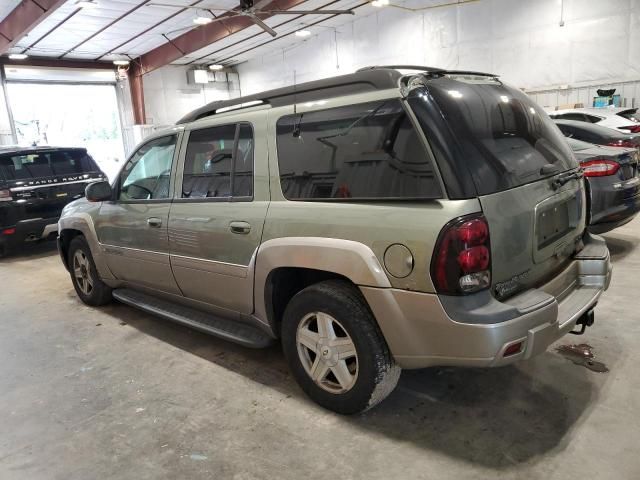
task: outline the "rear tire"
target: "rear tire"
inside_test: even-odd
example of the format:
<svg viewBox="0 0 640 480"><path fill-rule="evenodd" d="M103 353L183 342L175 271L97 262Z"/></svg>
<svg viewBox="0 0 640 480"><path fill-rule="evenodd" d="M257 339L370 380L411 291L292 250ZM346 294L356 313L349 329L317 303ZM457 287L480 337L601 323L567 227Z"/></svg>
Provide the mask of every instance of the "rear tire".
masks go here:
<svg viewBox="0 0 640 480"><path fill-rule="evenodd" d="M102 306L112 301L112 289L100 280L89 246L86 240L83 236L76 236L70 243L67 260L73 285L79 298L86 304L92 306Z"/></svg>
<svg viewBox="0 0 640 480"><path fill-rule="evenodd" d="M361 293L349 282L338 280L328 280L309 286L294 296L285 309L282 327L282 337L283 349L293 375L301 387L310 398L325 408L341 414L352 414L362 412L378 404L392 392L398 381L401 370L395 363L383 337Z"/></svg>

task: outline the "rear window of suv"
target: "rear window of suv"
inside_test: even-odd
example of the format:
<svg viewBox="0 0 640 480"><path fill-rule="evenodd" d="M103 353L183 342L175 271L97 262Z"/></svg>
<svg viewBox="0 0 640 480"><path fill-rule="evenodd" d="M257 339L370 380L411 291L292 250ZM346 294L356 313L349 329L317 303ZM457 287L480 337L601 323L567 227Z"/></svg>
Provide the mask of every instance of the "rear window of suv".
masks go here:
<svg viewBox="0 0 640 480"><path fill-rule="evenodd" d="M100 171L95 162L85 150L53 150L51 151L35 151L16 154L16 153L0 155L0 178L7 180L16 180L79 174Z"/></svg>
<svg viewBox="0 0 640 480"><path fill-rule="evenodd" d="M495 80L457 80L448 76L426 81L409 93L409 102L429 140L433 139L443 144L435 151L446 151L446 159L455 175L470 175L478 195L485 195L524 185L578 167L577 163L562 134L545 112L520 91ZM433 124L442 123L443 119L447 128L438 130ZM556 168L542 168L553 164Z"/></svg>
<svg viewBox="0 0 640 480"><path fill-rule="evenodd" d="M439 181L432 162L416 130L399 100L395 98L380 101L284 116L277 121L277 136L278 158L281 184L284 197L291 200L312 200L329 199L336 200L427 199L440 198L442 194Z"/></svg>

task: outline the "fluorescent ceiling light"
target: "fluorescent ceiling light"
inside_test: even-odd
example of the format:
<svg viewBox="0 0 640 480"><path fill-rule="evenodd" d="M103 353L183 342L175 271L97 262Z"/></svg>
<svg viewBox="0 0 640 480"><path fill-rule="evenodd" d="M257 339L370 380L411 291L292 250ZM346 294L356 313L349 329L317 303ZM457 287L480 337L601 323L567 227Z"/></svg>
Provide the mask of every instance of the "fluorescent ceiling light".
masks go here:
<svg viewBox="0 0 640 480"><path fill-rule="evenodd" d="M113 63L114 65L121 66L128 66L130 62L128 61L130 60L114 60Z"/></svg>
<svg viewBox="0 0 640 480"><path fill-rule="evenodd" d="M83 8L94 8L98 6L98 3L94 0L80 0L75 3L76 7Z"/></svg>
<svg viewBox="0 0 640 480"><path fill-rule="evenodd" d="M388 6L389 4L389 0L373 0L371 3L372 6L380 8L381 7Z"/></svg>
<svg viewBox="0 0 640 480"><path fill-rule="evenodd" d="M27 55L23 53L12 53L14 54L9 54L8 58L14 60L23 60L29 57Z"/></svg>
<svg viewBox="0 0 640 480"><path fill-rule="evenodd" d="M308 30L297 30L295 33L296 36L301 37L306 37L311 35L311 32Z"/></svg>
<svg viewBox="0 0 640 480"><path fill-rule="evenodd" d="M193 19L193 23L199 25L205 25L210 23L214 20L210 17L199 16Z"/></svg>
<svg viewBox="0 0 640 480"><path fill-rule="evenodd" d="M216 64L212 64L211 66L210 64L208 68L211 70L221 70L225 67L222 65Z"/></svg>

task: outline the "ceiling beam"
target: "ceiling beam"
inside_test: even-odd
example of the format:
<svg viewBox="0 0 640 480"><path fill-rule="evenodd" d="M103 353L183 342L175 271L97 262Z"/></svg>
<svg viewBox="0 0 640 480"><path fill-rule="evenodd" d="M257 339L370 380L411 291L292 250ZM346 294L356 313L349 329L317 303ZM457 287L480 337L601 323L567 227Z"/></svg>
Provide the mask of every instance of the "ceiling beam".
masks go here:
<svg viewBox="0 0 640 480"><path fill-rule="evenodd" d="M15 9L0 22L0 54L4 54L22 38L58 8L64 4L67 0L22 0Z"/></svg>
<svg viewBox="0 0 640 480"><path fill-rule="evenodd" d="M218 17L225 19L198 27L174 38L170 41L140 56L134 61L137 65L136 74L143 75L149 73L174 61L190 54L243 29L255 25L249 18L231 13L226 13ZM265 10L283 10L290 9L304 2L306 0L276 0L261 8ZM266 14L259 14L260 19L264 20L273 16ZM236 13L240 10L235 8L232 12Z"/></svg>

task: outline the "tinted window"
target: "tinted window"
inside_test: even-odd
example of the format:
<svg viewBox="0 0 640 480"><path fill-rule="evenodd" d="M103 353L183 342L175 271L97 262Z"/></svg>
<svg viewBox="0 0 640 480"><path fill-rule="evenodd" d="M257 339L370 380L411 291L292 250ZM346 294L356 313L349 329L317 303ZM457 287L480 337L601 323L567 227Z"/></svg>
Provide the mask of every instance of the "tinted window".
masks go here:
<svg viewBox="0 0 640 480"><path fill-rule="evenodd" d="M429 140L435 144L434 151L442 152L443 162L448 164L452 175L460 177L470 175L477 192L482 195L501 191L523 185L557 173L578 167L572 152L560 132L545 112L520 91L495 80L467 80L443 77L425 82L424 86L416 88L410 92L409 102ZM542 166L555 165L557 169L545 169L543 174Z"/></svg>
<svg viewBox="0 0 640 480"><path fill-rule="evenodd" d="M558 121L556 123L564 135L591 143L600 144L615 140L624 140L630 137L629 136L609 128L598 125L570 122Z"/></svg>
<svg viewBox="0 0 640 480"><path fill-rule="evenodd" d="M119 200L136 200L163 199L169 197L170 174L177 136L173 135L153 140L142 146L126 163L121 173L119 181Z"/></svg>
<svg viewBox="0 0 640 480"><path fill-rule="evenodd" d="M281 117L277 123L277 140L280 177L283 194L287 199L333 199L436 198L441 196L440 187L431 162L408 116L397 99L356 105Z"/></svg>
<svg viewBox="0 0 640 480"><path fill-rule="evenodd" d="M597 123L601 121L602 119L602 118L597 116L585 114L585 118L588 119L586 120L592 123Z"/></svg>
<svg viewBox="0 0 640 480"><path fill-rule="evenodd" d="M640 122L640 116L637 112L637 109L631 109L629 110L622 111L618 113L617 114L617 115L632 121L636 122Z"/></svg>
<svg viewBox="0 0 640 480"><path fill-rule="evenodd" d="M182 198L205 198L226 197L235 196L252 196L253 190L253 136L251 127L247 124L236 125L234 124L191 131L189 137L184 168ZM233 147L237 128L239 128L237 147ZM233 159L235 151L235 169Z"/></svg>
<svg viewBox="0 0 640 480"><path fill-rule="evenodd" d="M588 120L584 114L576 113L567 113L557 116L556 118L567 120L581 121L583 122Z"/></svg>
<svg viewBox="0 0 640 480"><path fill-rule="evenodd" d="M43 151L31 152L18 155L15 154L11 155L0 156L0 176L8 180L16 180L43 177L50 177L79 174L90 172L98 172L99 169L91 157L83 150L63 150L59 151Z"/></svg>

